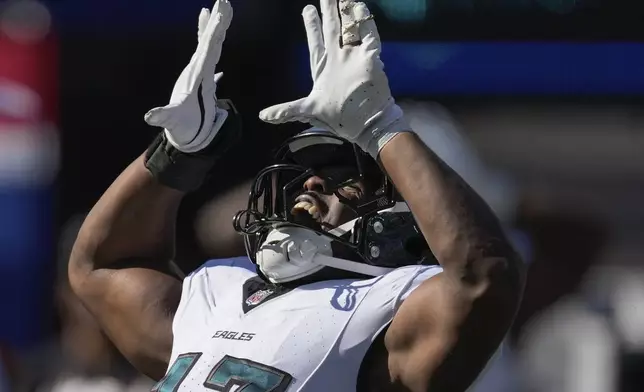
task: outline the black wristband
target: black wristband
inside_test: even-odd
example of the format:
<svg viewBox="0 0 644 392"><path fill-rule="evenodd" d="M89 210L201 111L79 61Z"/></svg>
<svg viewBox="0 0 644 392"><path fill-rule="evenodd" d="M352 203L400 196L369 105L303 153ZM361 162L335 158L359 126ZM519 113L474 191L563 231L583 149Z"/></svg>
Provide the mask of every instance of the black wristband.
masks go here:
<svg viewBox="0 0 644 392"><path fill-rule="evenodd" d="M204 182L216 162L232 147L241 139L241 123L239 115L231 100L217 100L217 107L228 111L228 117L209 146L202 150L194 153L185 153L178 150L168 141L163 131L159 133L147 150L145 157L145 166L160 183L171 188L186 192L196 191Z"/></svg>

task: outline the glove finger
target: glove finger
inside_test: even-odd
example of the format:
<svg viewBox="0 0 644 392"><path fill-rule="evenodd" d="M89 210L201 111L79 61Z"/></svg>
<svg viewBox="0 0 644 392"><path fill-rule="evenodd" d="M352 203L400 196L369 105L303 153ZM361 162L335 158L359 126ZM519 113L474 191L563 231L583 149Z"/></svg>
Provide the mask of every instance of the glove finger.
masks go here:
<svg viewBox="0 0 644 392"><path fill-rule="evenodd" d="M360 28L360 21L355 12L356 2L351 0L348 0L341 2L341 9L340 13L342 20L342 46L355 46L360 44L361 40L359 26Z"/></svg>
<svg viewBox="0 0 644 392"><path fill-rule="evenodd" d="M308 98L303 98L298 100L273 106L265 109L260 112L259 117L262 121L273 124L281 124L287 122L300 121L309 116L305 115L308 104Z"/></svg>
<svg viewBox="0 0 644 392"><path fill-rule="evenodd" d="M233 14L233 10L229 0L217 0L213 8L207 27L205 31L208 36L211 37L221 38L222 42L228 27L229 29Z"/></svg>
<svg viewBox="0 0 644 392"><path fill-rule="evenodd" d="M372 55L376 56L380 56L382 47L380 40L377 35L372 32L363 37L361 47L365 50Z"/></svg>
<svg viewBox="0 0 644 392"><path fill-rule="evenodd" d="M200 40L207 27L208 23L210 19L210 10L206 8L203 8L199 16L198 25L198 37Z"/></svg>
<svg viewBox="0 0 644 392"><path fill-rule="evenodd" d="M381 45L380 37L375 20L374 21L373 16L365 3L360 2L355 4L353 10L355 19L359 24L359 33L362 41L362 45L368 49L380 51Z"/></svg>
<svg viewBox="0 0 644 392"><path fill-rule="evenodd" d="M223 43L226 31L230 24L232 17L232 7L229 0L217 0L210 13L210 17L205 28L202 32L197 50L189 66L190 77L189 90L194 91L202 80L206 83L211 83L213 75L220 58Z"/></svg>
<svg viewBox="0 0 644 392"><path fill-rule="evenodd" d="M320 6L322 14L323 28L324 38L325 42L329 44L329 48L339 46L342 28L340 15L338 11L338 1L344 4L344 0L320 0Z"/></svg>
<svg viewBox="0 0 644 392"><path fill-rule="evenodd" d="M151 110L145 114L144 119L149 125L158 127L167 128L169 127L169 123L172 116L172 107L166 106L168 107L158 107Z"/></svg>
<svg viewBox="0 0 644 392"><path fill-rule="evenodd" d="M312 5L307 5L304 9L302 14L306 31L310 57L310 63L312 75L314 79L316 78L317 70L325 52L325 46L322 28L322 24L316 7Z"/></svg>
<svg viewBox="0 0 644 392"><path fill-rule="evenodd" d="M206 53L203 60L205 65L204 72L213 73L220 59L223 43L225 39L227 30L230 26L233 14L232 6L228 0L218 0L213 8L209 22L203 35L201 45L204 45L199 49Z"/></svg>
<svg viewBox="0 0 644 392"><path fill-rule="evenodd" d="M217 84L218 84L221 79L223 78L224 74L223 72L219 72L214 75L214 83Z"/></svg>

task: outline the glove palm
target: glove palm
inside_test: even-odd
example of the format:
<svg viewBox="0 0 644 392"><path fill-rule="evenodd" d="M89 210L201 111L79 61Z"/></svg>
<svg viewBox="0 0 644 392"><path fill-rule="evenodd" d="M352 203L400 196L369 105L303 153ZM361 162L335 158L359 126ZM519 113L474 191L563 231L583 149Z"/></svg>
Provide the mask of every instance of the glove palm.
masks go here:
<svg viewBox="0 0 644 392"><path fill-rule="evenodd" d="M308 6L302 11L308 39L313 87L311 93L305 98L267 108L260 113L260 118L264 121L275 124L294 121L306 122L316 126L325 128L357 144L364 150L375 156L386 141L382 138L383 134L388 134L387 141L391 138L392 126L402 123L402 112L393 99L383 64L380 58L381 44L377 28L365 4L346 0L340 0L340 9L338 13L337 0L321 0L323 24L314 6Z"/></svg>

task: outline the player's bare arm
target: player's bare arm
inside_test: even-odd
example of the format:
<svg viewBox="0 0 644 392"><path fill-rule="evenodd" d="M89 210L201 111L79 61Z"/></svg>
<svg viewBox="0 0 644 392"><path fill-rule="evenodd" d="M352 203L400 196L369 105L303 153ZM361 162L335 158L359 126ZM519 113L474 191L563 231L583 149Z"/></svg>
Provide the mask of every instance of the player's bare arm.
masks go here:
<svg viewBox="0 0 644 392"><path fill-rule="evenodd" d="M412 133L397 134L381 151L379 158L385 169L409 205L432 251L444 269L444 273L422 284L402 305L387 333L385 341L389 354L391 376L414 391L464 391L469 387L498 347L510 326L520 302L523 282L522 264L505 237L499 222L486 204L471 188Z"/></svg>
<svg viewBox="0 0 644 392"><path fill-rule="evenodd" d="M248 193L252 182L248 180L226 191L204 204L198 211L194 224L194 231L200 257L193 255L188 256L197 263L210 259L220 259L241 256L246 254L242 236L236 232L231 224L231 217L247 206Z"/></svg>
<svg viewBox="0 0 644 392"><path fill-rule="evenodd" d="M179 206L185 194L198 188L217 159L233 141L226 129L232 108L216 100L216 83L222 74L215 75L225 34L232 18L232 9L228 0L219 0L211 11L203 9L199 19L199 44L195 54L175 85L170 104L166 107L153 109L145 116L148 124L165 128L145 154L138 158L122 173L101 198L89 214L80 231L70 259L69 274L72 287L95 317L118 348L139 370L154 379L160 379L165 373L172 350L172 320L181 298L181 280L171 262L175 252L175 223Z"/></svg>
<svg viewBox="0 0 644 392"><path fill-rule="evenodd" d="M89 214L80 231L70 259L69 276L72 287L95 317L120 351L141 371L153 378L160 378L164 374L172 347L172 316L179 302L181 291L181 281L173 272L170 262L173 256L174 224L182 193L159 184L144 166L143 159L139 158L128 167L104 194Z"/></svg>
<svg viewBox="0 0 644 392"><path fill-rule="evenodd" d="M523 273L520 261L505 237L497 219L482 199L413 134L391 94L380 57L381 43L375 22L365 4L347 0L321 0L322 21L314 7L308 5L303 14L308 38L314 87L310 95L297 101L274 106L261 112L259 117L268 122L303 121L328 129L353 142L380 162L409 206L430 248L444 269L444 273L425 282L405 300L385 335L385 367L373 362L375 370L388 369L389 390L432 391L462 391L469 387L498 347L509 327L519 304L523 282Z"/></svg>

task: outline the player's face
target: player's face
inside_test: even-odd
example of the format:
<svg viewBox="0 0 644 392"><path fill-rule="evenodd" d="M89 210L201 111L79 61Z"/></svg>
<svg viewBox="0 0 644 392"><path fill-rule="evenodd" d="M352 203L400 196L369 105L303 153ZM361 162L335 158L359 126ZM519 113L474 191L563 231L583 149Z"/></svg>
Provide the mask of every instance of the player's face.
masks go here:
<svg viewBox="0 0 644 392"><path fill-rule="evenodd" d="M298 223L308 226L321 226L323 230L331 230L357 217L356 213L336 196L335 192L339 193L342 197L352 201L358 200L362 198L365 192L364 182L361 181L353 182L336 189L329 189L326 181L319 176L312 176L304 184L304 192L294 199L294 206L291 211Z"/></svg>

